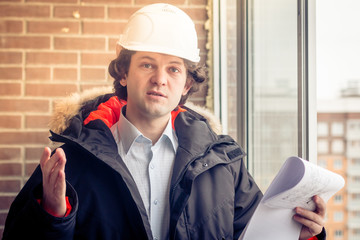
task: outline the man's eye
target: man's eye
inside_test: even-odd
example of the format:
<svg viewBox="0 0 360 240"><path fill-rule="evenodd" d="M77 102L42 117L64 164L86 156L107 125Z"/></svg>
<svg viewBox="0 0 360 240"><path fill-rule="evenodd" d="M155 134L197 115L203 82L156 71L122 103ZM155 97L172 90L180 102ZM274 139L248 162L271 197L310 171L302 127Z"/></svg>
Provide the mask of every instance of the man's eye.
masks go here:
<svg viewBox="0 0 360 240"><path fill-rule="evenodd" d="M143 64L143 67L146 68L152 68L152 65L150 64Z"/></svg>
<svg viewBox="0 0 360 240"><path fill-rule="evenodd" d="M180 72L179 69L175 68L176 67L172 67L171 66L170 71L174 73Z"/></svg>

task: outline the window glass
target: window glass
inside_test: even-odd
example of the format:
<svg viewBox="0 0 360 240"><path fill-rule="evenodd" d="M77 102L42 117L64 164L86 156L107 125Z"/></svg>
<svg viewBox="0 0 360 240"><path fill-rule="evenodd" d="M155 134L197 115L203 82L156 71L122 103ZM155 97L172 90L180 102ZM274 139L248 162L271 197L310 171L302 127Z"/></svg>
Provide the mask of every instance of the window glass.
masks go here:
<svg viewBox="0 0 360 240"><path fill-rule="evenodd" d="M333 140L332 143L332 152L335 153L343 153L344 151L344 144L342 140Z"/></svg>
<svg viewBox="0 0 360 240"><path fill-rule="evenodd" d="M325 151L325 143L319 142L325 137L318 133L318 154L319 158L325 157L329 159L333 159L332 164L328 164L328 169L342 175L345 180L345 185L341 192L334 196L334 201L329 201L327 205L327 212L334 219L328 219L325 223L328 239L342 239L347 240L360 239L360 235L356 233L360 230L360 217L355 214L359 210L360 200L355 197L360 195L360 161L360 70L359 66L360 46L360 29L357 25L360 21L360 1L354 0L316 0L316 65L318 128L322 128L323 122L330 122L330 133L328 139L331 144L329 153ZM339 200L342 194L342 201Z"/></svg>
<svg viewBox="0 0 360 240"><path fill-rule="evenodd" d="M327 140L323 140L322 139L318 140L318 153L320 153L324 154L328 153L329 149L329 145Z"/></svg>
<svg viewBox="0 0 360 240"><path fill-rule="evenodd" d="M331 135L334 136L342 136L344 135L344 131L343 127L344 127L342 122L333 122L331 125Z"/></svg>
<svg viewBox="0 0 360 240"><path fill-rule="evenodd" d="M343 159L335 159L334 162L334 169L337 170L341 170L343 167Z"/></svg>
<svg viewBox="0 0 360 240"><path fill-rule="evenodd" d="M263 191L267 187L287 157L297 155L298 141L297 62L297 0L250 0L249 5L248 40L249 108L249 154L250 168L257 182Z"/></svg>
<svg viewBox="0 0 360 240"><path fill-rule="evenodd" d="M318 165L324 168L327 168L327 160L325 159L320 159L322 158L318 159Z"/></svg>
<svg viewBox="0 0 360 240"><path fill-rule="evenodd" d="M336 222L340 222L344 220L344 216L343 212L337 211L334 213L334 221Z"/></svg>
<svg viewBox="0 0 360 240"><path fill-rule="evenodd" d="M318 132L318 136L326 136L330 135L328 133L328 123L326 122L319 122L318 125L318 129L317 127Z"/></svg>
<svg viewBox="0 0 360 240"><path fill-rule="evenodd" d="M340 203L344 202L343 201L342 195L338 194L337 193L334 197L334 202L339 204Z"/></svg>
<svg viewBox="0 0 360 240"><path fill-rule="evenodd" d="M341 230L336 230L335 233L335 237L341 237L343 236L343 231ZM339 238L337 238L337 239L338 239Z"/></svg>

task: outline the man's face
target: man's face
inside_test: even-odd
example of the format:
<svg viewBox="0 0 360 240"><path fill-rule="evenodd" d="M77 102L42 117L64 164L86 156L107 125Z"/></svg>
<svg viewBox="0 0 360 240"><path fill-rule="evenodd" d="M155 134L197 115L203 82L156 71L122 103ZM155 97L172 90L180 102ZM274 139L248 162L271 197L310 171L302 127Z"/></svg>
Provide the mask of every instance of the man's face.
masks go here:
<svg viewBox="0 0 360 240"><path fill-rule="evenodd" d="M166 118L170 117L170 113L178 104L182 95L186 95L190 87L186 84L187 72L183 59L174 56L156 53L146 52L136 52L132 57L128 73L125 78L120 81L121 85L127 86L128 97L127 98L127 111L126 115L128 116L150 120L153 119Z"/></svg>

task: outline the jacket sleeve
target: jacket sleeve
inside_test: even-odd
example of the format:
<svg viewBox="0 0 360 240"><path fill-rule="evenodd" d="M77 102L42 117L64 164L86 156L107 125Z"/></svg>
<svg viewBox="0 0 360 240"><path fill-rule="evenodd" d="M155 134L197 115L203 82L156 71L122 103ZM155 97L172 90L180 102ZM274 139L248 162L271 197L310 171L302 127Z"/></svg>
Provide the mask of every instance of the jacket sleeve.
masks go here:
<svg viewBox="0 0 360 240"><path fill-rule="evenodd" d="M326 240L326 231L324 227L323 226L322 232L319 234L307 240Z"/></svg>
<svg viewBox="0 0 360 240"><path fill-rule="evenodd" d="M244 163L243 158L240 162L240 169L236 179L235 180L235 195L234 218L234 239L238 239L240 235L249 221L260 201L262 197L262 193L256 184L254 180L247 170Z"/></svg>
<svg viewBox="0 0 360 240"><path fill-rule="evenodd" d="M66 185L66 193L72 206L72 210L69 215L63 218L54 217L46 212L37 201L42 197L42 177L40 167L38 167L15 199L10 208L5 224L3 236L3 240L12 239L73 239L76 219L76 214L78 206L77 196L75 191L71 185L67 182Z"/></svg>

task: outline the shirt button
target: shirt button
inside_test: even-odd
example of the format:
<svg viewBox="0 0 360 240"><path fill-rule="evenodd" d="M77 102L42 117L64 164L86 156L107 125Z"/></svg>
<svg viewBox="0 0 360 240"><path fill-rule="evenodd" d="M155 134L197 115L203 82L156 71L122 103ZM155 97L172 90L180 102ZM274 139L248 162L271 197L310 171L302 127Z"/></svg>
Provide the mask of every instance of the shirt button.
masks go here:
<svg viewBox="0 0 360 240"><path fill-rule="evenodd" d="M153 203L155 204L153 205L157 205L158 204L158 200L156 198Z"/></svg>
<svg viewBox="0 0 360 240"><path fill-rule="evenodd" d="M150 163L150 168L153 169L155 168L154 164Z"/></svg>
<svg viewBox="0 0 360 240"><path fill-rule="evenodd" d="M157 236L156 238L155 236L154 240L158 240Z"/></svg>

